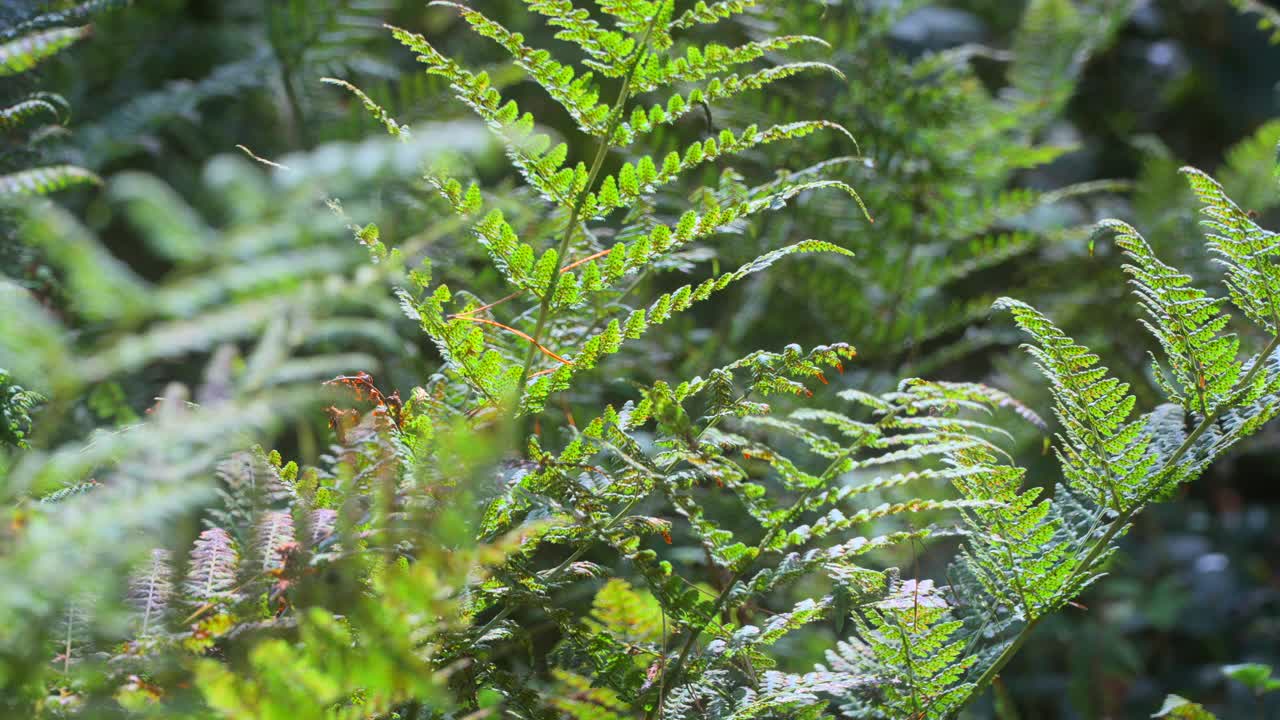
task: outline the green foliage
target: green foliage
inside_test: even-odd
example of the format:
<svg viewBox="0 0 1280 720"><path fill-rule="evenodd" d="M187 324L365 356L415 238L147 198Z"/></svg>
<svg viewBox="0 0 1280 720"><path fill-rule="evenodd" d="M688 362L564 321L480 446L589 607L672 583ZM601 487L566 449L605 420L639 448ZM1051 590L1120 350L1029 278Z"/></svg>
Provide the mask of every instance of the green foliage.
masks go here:
<svg viewBox="0 0 1280 720"><path fill-rule="evenodd" d="M1265 32L1270 32L1270 40L1272 44L1280 43L1280 12L1275 9L1255 0L1230 0L1230 4L1236 8L1238 12L1256 16L1258 29Z"/></svg>
<svg viewBox="0 0 1280 720"><path fill-rule="evenodd" d="M56 54L73 43L87 36L90 30L89 26L79 27L57 28L33 33L8 42L0 46L0 76L7 76L25 72L33 68L41 61Z"/></svg>
<svg viewBox="0 0 1280 720"><path fill-rule="evenodd" d="M37 393L25 389L15 383L6 371L0 369L0 440L5 446L21 448L27 447L27 437L31 434L32 420L30 414L42 401L43 397Z"/></svg>
<svg viewBox="0 0 1280 720"><path fill-rule="evenodd" d="M1221 669L1224 675L1243 684L1256 694L1260 695L1280 690L1280 680L1272 678L1272 667L1258 663L1245 663L1225 666Z"/></svg>
<svg viewBox="0 0 1280 720"><path fill-rule="evenodd" d="M1028 217L1099 186L1040 192L1016 187L1020 173L1061 155L1038 137L1069 101L1083 61L1114 32L1123 11L1050 0L1029 3L1001 92L987 90L963 51L906 60L887 49L889 25L912 5L778 8L750 1L599 0L591 11L566 0L524 0L500 21L455 2L432 3L433 32L390 31L426 68L427 80L479 120L410 126L353 81L327 78L391 136L267 158L218 157L205 166L198 199L146 172L115 172L85 217L41 199L20 208L20 235L55 267L66 301L55 306L17 282L0 285L0 360L5 439L0 492L9 514L0 536L0 705L13 717L526 718L952 718L982 695L1042 622L1100 579L1132 519L1280 413L1280 291L1275 240L1209 175L1187 169L1228 294L1219 300L1127 224L1108 220L1097 231L1118 247L1155 350L1151 373L1163 401L1143 413L1139 392L1030 302L997 300L1025 335L1056 417L1052 460L1023 468L1015 435L1050 426L1010 394L983 383L894 379L847 344L698 348L698 316L742 284L771 282L785 258L821 310L743 308L721 337L814 318L838 336L861 336L881 361L961 328L987 298L959 288L972 276L1065 235ZM312 145L316 107L301 79L389 61L367 52L383 4L289 1L268 8L266 42L298 145ZM861 149L839 121L760 111L796 93L835 87L865 111ZM218 70L177 105L257 86L240 65ZM504 64L479 70L450 35L456 29L492 41ZM206 369L139 402L121 385L152 385L192 358ZM830 50L807 30L827 25L840 41L836 65L872 69L863 78L800 54ZM122 261L105 238L120 231L159 262L145 271ZM49 169L8 175L9 186L52 190L76 173ZM5 128L59 110L47 96L6 110ZM136 97L141 125L168 112L181 91ZM956 551L942 581L924 577L917 551ZM376 214L406 194L426 228ZM1247 185L1257 145L1241 146L1228 177ZM1233 677L1265 691L1274 682L1258 667L1237 667ZM99 162L122 156L100 140L123 116L98 122ZM425 358L399 332L405 317L422 331ZM1193 718L1203 710L1177 698L1161 712ZM672 380L672 347L695 370ZM509 177L492 167L491 145L511 164Z"/></svg>
<svg viewBox="0 0 1280 720"><path fill-rule="evenodd" d="M62 19L61 14L52 13L34 19L26 25L31 29L23 33L19 27L13 36L5 39L0 46L0 77L12 76L28 72L45 60L61 52L76 42L90 35L90 26L69 27L49 26ZM0 199L16 195L46 195L73 185L99 182L97 176L85 169L71 165L58 165L46 167L24 169L14 173L0 174ZM55 122L60 119L67 106L66 101L57 95L45 92L35 92L0 110L0 129L11 132L19 128L25 121L42 113L52 115ZM93 2L68 14L80 16L87 15L92 9ZM6 237L6 245L11 241Z"/></svg>
<svg viewBox="0 0 1280 720"><path fill-rule="evenodd" d="M809 326L861 341L868 369L883 371L877 379L885 387L903 372L929 373L1008 338L1002 329L983 325L994 297L985 279L997 275L1021 282L1020 268L1032 264L1043 274L1057 262L1077 262L1070 250L1085 233L1068 221L1081 199L1117 188L1115 183L1089 182L1054 188L1025 187L1025 178L1075 150L1045 131L1061 118L1089 57L1106 47L1129 13L1129 3L1076 3L1054 0L1018 4L1022 17L1009 52L998 57L1007 84L993 90L981 69L992 61L985 48L969 46L914 57L894 50L901 40L893 34L926 2L804 4L761 10L760 27L781 32L815 32L837 49L828 61L852 75L847 83L823 75L798 77L752 102L715 106L717 123L747 115L804 113L814 97L829 98L830 119L855 129L861 147L851 154L846 143L817 140L789 155L787 168L797 175L838 179L856 186L878 220L872 232L863 231L841 205L815 196L794 221L756 220L753 229L765 243L794 233L838 241L860 258L854 266L821 262L803 276L778 273L754 281L753 296L798 298L775 312L752 305L735 322L730 344L758 334L787 336L794 317L806 317ZM1049 295L1030 282L1005 289L1040 301Z"/></svg>
<svg viewBox="0 0 1280 720"><path fill-rule="evenodd" d="M1215 720L1216 716L1206 710L1201 706L1177 695L1169 695L1165 700L1162 706L1152 717L1174 718L1176 720Z"/></svg>
<svg viewBox="0 0 1280 720"><path fill-rule="evenodd" d="M568 389L571 379L658 325L787 254L823 251L849 254L830 242L804 241L766 252L737 269L662 295L645 308L622 314L616 304L619 280L655 270L687 244L727 230L741 218L777 207L804 192L833 187L861 202L853 188L840 181L807 182L783 180L748 190L738 202L708 204L702 213L688 212L672 227L644 214L631 214L611 234L629 240L603 246L590 222L606 220L615 208L645 207L658 189L681 179L697 166L771 142L800 138L824 126L844 129L827 122L797 123L761 131L755 125L671 152L661 164L647 155L623 164L614 176L601 172L611 153L633 142L640 127L624 123L632 98L681 83L716 82L728 69L758 59L765 50L785 49L797 38L781 38L738 48L690 45L682 57L671 52L673 26L666 25L669 6L659 3L642 11L623 2L609 9L637 22L638 39L625 40L561 3L530 3L530 9L553 17L561 38L582 46L591 68L605 77L622 78L618 98L612 103L599 103L600 92L591 73L582 74L525 45L523 36L466 7L442 3L458 11L477 32L498 42L541 88L574 119L581 131L599 140L592 162L567 163L567 147L536 131L536 118L504 99L487 74L472 72L437 50L422 36L396 29L395 36L416 53L431 74L446 78L455 96L491 128L527 184L559 213L549 247L539 252L536 238L522 239L500 210L491 210L474 224L475 235L513 292L502 300L480 304L465 302L455 311L460 296L446 284L430 289L425 272L415 278L416 292L402 296L446 360L446 367L469 385L489 405L517 397L524 412L540 412L551 394ZM440 176L433 181L464 218L480 213L478 191L469 191L464 202L460 181ZM525 294L533 295L534 309L516 316L533 318L527 330L492 317L498 304Z"/></svg>

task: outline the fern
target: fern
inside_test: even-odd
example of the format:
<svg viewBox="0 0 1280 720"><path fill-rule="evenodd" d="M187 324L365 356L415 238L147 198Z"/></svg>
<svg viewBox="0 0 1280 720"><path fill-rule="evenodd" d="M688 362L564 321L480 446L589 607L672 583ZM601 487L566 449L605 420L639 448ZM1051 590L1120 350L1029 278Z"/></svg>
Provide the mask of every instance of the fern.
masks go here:
<svg viewBox="0 0 1280 720"><path fill-rule="evenodd" d="M25 72L33 68L41 61L56 54L65 48L88 35L90 31L89 26L60 28L40 31L0 45L0 76L7 76Z"/></svg>
<svg viewBox="0 0 1280 720"><path fill-rule="evenodd" d="M33 421L30 413L37 408L44 399L42 395L17 385L6 371L0 370L0 430L4 445L20 448L28 447L27 438L31 435Z"/></svg>
<svg viewBox="0 0 1280 720"><path fill-rule="evenodd" d="M860 258L856 264L819 262L801 278L778 274L753 280L751 296L775 298L776 314L751 305L735 321L729 344L753 335L790 338L792 318L812 318L806 325L862 341L866 362L886 388L902 373L942 372L983 348L1008 343L1008 334L985 323L993 297L980 292L992 273L1020 278L1019 267L1054 263L1085 231L1044 218L1061 218L1090 196L1117 189L1118 183L1094 182L1044 190L1020 187L1020 179L1072 149L1043 139L1041 130L1061 113L1090 57L1106 48L1127 15L1127 3L1077 5L1050 0L1026 3L1010 51L998 57L1008 84L991 92L977 66L989 59L980 48L962 47L910 59L897 51L893 32L921 3L762 7L754 24L742 23L742 33L819 31L837 50L832 64L859 71L849 84L820 75L803 76L774 88L769 96L713 105L718 122L779 112L788 121L814 97L831 97L832 120L857 128L861 152L853 156L844 142L817 138L791 154L786 167L797 176L840 180L857 186L871 208L882 208L874 233L863 233L841 205L815 196L792 223L757 217L751 227L766 242L791 233L838 240Z"/></svg>
<svg viewBox="0 0 1280 720"><path fill-rule="evenodd" d="M582 132L599 139L591 164L566 165L566 148L534 130L535 119L493 89L487 74L472 72L436 50L424 37L398 29L395 36L415 52L431 73L446 78L456 96L492 128L528 185L563 214L555 246L539 251L521 238L500 212L490 211L476 226L476 236L517 295L533 295L532 327L523 329L484 315L501 302L465 306L458 312L447 311L456 294L443 284L433 291L420 281L418 295L403 295L454 371L490 403L517 396L525 413L541 411L550 395L568 388L575 374L594 368L601 358L733 282L765 268L785 253L841 250L830 243L807 241L765 254L733 271L660 297L647 308L619 316L580 317L576 322L587 329L567 338L559 327L594 297L605 297L617 280L653 266L687 242L709 236L738 219L777 205L807 190L835 187L858 199L852 188L841 182L788 183L731 207L714 207L703 215L686 214L674 228L668 225L628 224L618 230L618 237L640 236L603 248L588 223L607 219L611 210L635 205L699 164L769 142L801 137L832 123L801 123L760 131L753 126L737 134L729 132L668 155L661 163L647 156L623 164L614 176L602 173L610 153L634 142L638 125L663 117L635 107L635 123L625 123L634 97L682 82L701 81L758 58L767 49L784 49L799 38L783 38L733 49L718 46L690 47L683 57L670 56L669 7L657 3L643 10L622 2L605 10L619 17L619 32L605 31L597 22L561 3L528 3L561 29L556 35L581 46L593 71L623 81L616 101L601 104L595 80L526 45L522 36L469 8L446 3L478 32L497 41L544 91L573 117ZM474 199L461 203L461 183L441 177L439 187L467 216L477 212ZM583 253L580 260L569 261L575 252Z"/></svg>
<svg viewBox="0 0 1280 720"><path fill-rule="evenodd" d="M165 624L165 617L173 596L172 573L168 553L161 549L154 549L150 559L131 579L129 591L129 600L135 607L138 616L137 623L137 637L142 640L151 639Z"/></svg>
<svg viewBox="0 0 1280 720"><path fill-rule="evenodd" d="M1276 415L1274 353L1277 341L1273 322L1265 310L1270 288L1254 251L1265 232L1248 220L1207 175L1188 169L1185 173L1202 200L1210 248L1221 254L1232 302L1270 337L1264 348L1242 361L1237 355L1238 340L1223 333L1226 323L1219 309L1222 303L1190 285L1190 279L1159 261L1137 233L1122 223L1103 224L1102 229L1115 234L1133 264L1128 267L1136 294L1148 317L1144 324L1160 342L1172 378L1161 382L1172 403L1132 420L1133 400L1122 383L1108 378L1097 357L1068 338L1041 314L1017 302L1003 301L1036 344L1031 348L1055 395L1055 409L1065 431L1056 448L1066 479L1098 507L1081 532L1056 530L1051 549L1065 543L1072 555L1070 573L1057 572L1048 578L1024 572L1015 573L1022 582L1034 577L1048 601L1040 612L1032 611L975 683L981 691L1012 656L1045 613L1066 603L1096 576L1132 516L1175 485L1195 478L1210 461ZM1060 491L1060 518L1080 517L1067 502L1071 496ZM961 560L980 568L982 559ZM1041 557L1055 559L1048 550Z"/></svg>
<svg viewBox="0 0 1280 720"><path fill-rule="evenodd" d="M379 92L331 79L393 137L281 156L215 159L206 169L202 202L143 173L109 176L99 210L166 265L146 275L120 261L76 214L39 201L22 207L22 236L45 253L70 292L58 313L18 284L0 285L0 358L14 444L0 491L14 509L0 556L0 675L17 688L0 702L15 717L107 711L122 716L404 718L506 715L534 718L954 717L985 691L1041 622L1099 580L1133 518L1280 412L1274 240L1209 176L1188 170L1229 295L1218 300L1126 224L1108 222L1154 345L1152 374L1165 397L1148 412L1095 353L1029 303L1003 298L1053 399L1058 477L1034 477L1011 452L1017 427L1050 428L1033 410L999 389L978 383L887 379L845 342L726 353L721 338L756 330L751 308L703 334L701 304L735 284L773 282L772 264L804 252L806 295L824 307L776 313L790 325L815 321L898 354L903 344L943 344L987 310L986 300L953 287L1063 236L1029 214L1111 185L1080 185L1044 193L1016 188L1018 173L1061 154L1035 136L1063 107L1088 55L1110 39L1120 14L1053 0L1031 2L1002 93L987 93L963 51L885 63L851 86L867 156L834 119L786 116L759 125L758 89L786 98L847 81L828 64L783 56L829 50L764 3L601 0L590 11L565 0L522 0L529 15L497 21L459 3L436 3L429 19L492 41L502 67L465 66L438 37L390 31L479 123L404 124ZM311 144L301 76L348 65L333 48L365 47L382 4L294 2L271 7L270 45L301 144ZM789 9L798 21L826 21L860 62L887 58L887 29L904 5ZM188 355L207 363L199 382L166 386L148 412L133 415L118 382L143 386ZM428 223L366 222L424 164ZM923 576L914 555L926 546L960 547L943 580ZM482 132L494 137L519 187L493 183ZM795 646L829 646L822 666L781 662ZM401 315L423 329L425 355L399 334ZM84 411L114 423L90 434L75 431ZM708 130L695 140L681 119L701 110ZM299 450L299 464L263 447L271 439ZM798 169L777 171L770 157L786 148ZM864 192L885 219L868 232ZM967 350L960 341L930 358L944 364ZM34 104L11 114L15 124L50 109ZM553 140L556 126L595 147ZM702 36L712 22L730 27L712 43ZM306 421L323 403L329 428ZM1237 332L1231 306L1256 327ZM50 428L31 436L30 410ZM419 379L402 397L391 382Z"/></svg>
<svg viewBox="0 0 1280 720"><path fill-rule="evenodd" d="M930 581L908 580L893 590L889 596L861 614L858 630L860 638L856 644L841 643L837 652L828 651L828 660L833 668L852 673L876 674L887 679L883 691L883 707L898 717L945 717L957 707L972 687L958 682L974 658L964 658L964 648L959 639L953 637L961 627L961 622L947 619L947 602Z"/></svg>

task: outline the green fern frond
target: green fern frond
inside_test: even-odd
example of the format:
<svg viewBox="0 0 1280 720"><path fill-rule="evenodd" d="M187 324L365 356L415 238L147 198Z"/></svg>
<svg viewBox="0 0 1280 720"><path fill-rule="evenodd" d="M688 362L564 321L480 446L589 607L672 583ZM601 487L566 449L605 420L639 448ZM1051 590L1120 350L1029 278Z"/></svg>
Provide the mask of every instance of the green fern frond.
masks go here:
<svg viewBox="0 0 1280 720"><path fill-rule="evenodd" d="M69 105L63 97L54 93L36 92L17 103L6 108L0 109L0 128L11 129L18 127L28 120L41 114L51 115L55 122L63 122L65 114L69 113Z"/></svg>
<svg viewBox="0 0 1280 720"><path fill-rule="evenodd" d="M1142 322L1160 342L1164 357L1173 375L1171 383L1156 365L1157 379L1170 399L1203 416L1212 414L1221 403L1228 401L1242 370L1236 359L1240 341L1233 335L1221 334L1230 319L1220 311L1224 301L1208 297L1204 292L1190 285L1191 278L1158 260L1144 239L1131 226L1113 221L1100 224L1100 230L1115 233L1116 241L1133 263L1124 268L1132 277L1135 293L1150 319Z"/></svg>
<svg viewBox="0 0 1280 720"><path fill-rule="evenodd" d="M745 93L761 89L775 82L807 72L818 72L830 74L843 79L843 74L835 67L826 63L809 61L784 63L744 74L730 74L714 78L702 86L683 93L678 92L671 95L665 102L655 103L646 110L640 106L635 109L628 120L621 123L613 139L618 144L628 144L661 126L673 124L691 112L699 110L702 106L725 101Z"/></svg>
<svg viewBox="0 0 1280 720"><path fill-rule="evenodd" d="M43 203L29 211L23 231L28 240L45 251L52 262L64 269L67 284L76 299L76 310L93 319L120 318L139 313L146 304L146 284L126 266L107 252L84 226L68 212L55 205Z"/></svg>
<svg viewBox="0 0 1280 720"><path fill-rule="evenodd" d="M679 30L685 30L700 24L714 23L743 13L760 4L760 0L722 0L708 4L705 0L699 0L694 6L683 13L672 21L671 28Z"/></svg>
<svg viewBox="0 0 1280 720"><path fill-rule="evenodd" d="M80 4L39 14L29 19L7 28L0 29L0 40L6 41L19 36L29 36L36 32L59 26L70 26L82 24L86 20L96 15L125 7L131 4L132 0L87 0Z"/></svg>
<svg viewBox="0 0 1280 720"><path fill-rule="evenodd" d="M34 196L45 195L78 185L101 185L103 181L95 174L82 168L70 165L57 165L24 170L0 176L0 196Z"/></svg>
<svg viewBox="0 0 1280 720"><path fill-rule="evenodd" d="M1073 487L1088 494L1094 502L1120 510L1129 509L1141 494L1154 461L1146 452L1151 439L1143 435L1141 422L1129 421L1136 401L1127 384L1108 376L1107 368L1099 366L1099 357L1066 335L1045 316L1024 303L1005 298L997 302L996 308L1010 311L1018 324L1037 344L1026 347L1050 384L1055 403L1054 408L1066 434L1056 448L1065 475Z"/></svg>
<svg viewBox="0 0 1280 720"><path fill-rule="evenodd" d="M769 252L733 271L707 280L696 286L685 286L659 297L647 308L634 311L623 322L614 318L602 332L585 339L577 352L562 362L548 377L536 379L524 394L523 407L524 412L535 412L542 409L549 394L565 389L576 374L594 368L602 356L618 352L625 340L638 338L652 326L665 323L673 314L686 311L695 303L702 301L731 284L749 275L766 269L779 259L795 253L827 252L851 256L847 250L827 242L808 240Z"/></svg>
<svg viewBox="0 0 1280 720"><path fill-rule="evenodd" d="M92 29L88 26L57 28L35 32L4 43L0 48L0 77L20 74L33 68L42 61L58 53L67 47L90 34Z"/></svg>
<svg viewBox="0 0 1280 720"><path fill-rule="evenodd" d="M398 122L381 106L372 99L362 90L349 82L337 78L320 78L323 83L334 85L345 89L357 97L365 109L375 117L386 129L391 136L402 137L409 137L410 129Z"/></svg>
<svg viewBox="0 0 1280 720"><path fill-rule="evenodd" d="M946 718L960 706L972 690L972 684L960 682L974 658L965 656L964 641L957 636L963 623L949 618L947 601L930 581L908 580L895 589L890 596L855 616L859 636L856 642L841 643L836 652L828 651L826 660L834 671L874 677L883 685L883 700L878 704L895 717Z"/></svg>

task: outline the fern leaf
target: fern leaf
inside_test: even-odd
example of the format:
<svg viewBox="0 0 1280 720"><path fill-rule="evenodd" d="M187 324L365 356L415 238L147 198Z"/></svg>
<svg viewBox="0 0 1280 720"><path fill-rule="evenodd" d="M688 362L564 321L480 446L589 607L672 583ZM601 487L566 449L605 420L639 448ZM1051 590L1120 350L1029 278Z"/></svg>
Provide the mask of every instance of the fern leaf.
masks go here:
<svg viewBox="0 0 1280 720"><path fill-rule="evenodd" d="M1099 357L1074 341L1043 315L1024 303L1004 298L996 302L996 308L1010 310L1018 324L1037 343L1026 347L1051 386L1055 403L1054 409L1067 435L1056 449L1065 474L1072 486L1088 494L1093 501L1120 510L1127 509L1145 490L1144 481L1153 461L1146 451L1151 439L1143 435L1141 424L1129 420L1137 400L1128 391L1128 385L1108 376L1106 368L1098 365Z"/></svg>
<svg viewBox="0 0 1280 720"><path fill-rule="evenodd" d="M672 29L683 30L688 29L700 24L714 23L743 13L759 5L761 0L722 0L708 4L705 0L698 0L697 3L672 21L671 25Z"/></svg>
<svg viewBox="0 0 1280 720"><path fill-rule="evenodd" d="M293 520L289 512L277 511L270 511L263 514L259 522L255 552L261 559L260 571L265 574L283 569L286 556L295 542Z"/></svg>
<svg viewBox="0 0 1280 720"><path fill-rule="evenodd" d="M385 127L390 135L404 139L412 135L409 127L398 122L391 116L389 112L371 98L362 90L349 82L338 78L321 78L322 82L344 88L359 99L366 110Z"/></svg>
<svg viewBox="0 0 1280 720"><path fill-rule="evenodd" d="M504 26L461 4L438 1L431 4L454 7L478 33L495 41L510 53L517 64L557 102L566 110L585 134L598 136L604 134L610 112L609 106L599 102L599 91L588 74L576 78L573 68L555 61L547 51L534 49L524 45L522 35L508 31Z"/></svg>
<svg viewBox="0 0 1280 720"><path fill-rule="evenodd" d="M692 145L681 154L673 151L660 164L650 157L642 158L634 164L626 162L615 176L605 177L599 194L588 197L584 204L589 210L583 214L601 217L618 208L632 206L642 196L650 194L657 188L671 182L700 164L713 162L720 157L778 141L802 138L823 129L837 131L856 143L850 133L843 127L826 121L803 121L769 128L763 131L753 126L746 128L738 137L726 129L716 137ZM819 187L839 187L858 203L865 217L871 218L859 195L848 185L837 180L797 183L784 200L804 190ZM770 206L770 198L743 204L758 208ZM611 187L616 191L606 192Z"/></svg>
<svg viewBox="0 0 1280 720"><path fill-rule="evenodd" d="M9 107L0 109L0 128L11 129L16 128L28 120L42 113L51 116L57 122L61 122L64 115L69 112L69 105L63 97L54 93L38 92L30 95L23 100Z"/></svg>
<svg viewBox="0 0 1280 720"><path fill-rule="evenodd" d="M202 531L194 544L190 554L190 570L184 585L185 599L198 606L223 602L233 598L239 560L239 554L230 535L223 529L214 527Z"/></svg>
<svg viewBox="0 0 1280 720"><path fill-rule="evenodd" d="M767 268L779 259L795 253L828 252L851 256L849 251L827 242L808 240L769 252L733 271L705 281L696 287L686 286L658 298L648 308L634 311L624 323L614 319L605 330L585 340L569 362L564 363L548 376L536 379L527 389L522 402L524 412L535 412L542 408L549 394L565 389L576 373L594 368L602 356L618 352L625 339L643 334L649 327L664 323L675 313L682 312L738 280Z"/></svg>
<svg viewBox="0 0 1280 720"><path fill-rule="evenodd" d="M614 143L624 145L633 142L641 136L665 125L671 125L689 113L698 110L704 103L708 105L733 98L744 93L761 89L775 82L807 72L824 72L843 79L843 74L835 67L826 63L809 61L784 63L741 75L731 74L714 78L699 87L684 93L674 93L664 102L653 104L646 110L638 108L632 113L631 118L621 123L613 138Z"/></svg>
<svg viewBox="0 0 1280 720"><path fill-rule="evenodd" d="M55 205L43 201L27 213L22 231L28 241L44 250L53 265L65 272L67 285L75 300L75 309L89 318L100 319L126 317L137 314L148 304L146 284L125 265L106 251L85 227L68 212Z"/></svg>
<svg viewBox="0 0 1280 720"><path fill-rule="evenodd" d="M789 48L797 45L811 43L829 47L825 41L817 37L805 35L787 35L756 41L732 48L716 44L709 44L700 48L692 46L687 48L685 57L673 57L663 63L650 65L643 68L636 78L636 89L639 94L681 82L697 82L727 71L738 65L754 61L768 53Z"/></svg>
<svg viewBox="0 0 1280 720"><path fill-rule="evenodd" d="M549 24L562 29L555 34L556 39L574 43L588 54L587 65L606 77L616 78L626 74L627 60L635 50L635 41L622 33L606 29L591 17L590 11L575 7L572 0L529 0L525 3L529 10L546 17Z"/></svg>
<svg viewBox="0 0 1280 720"><path fill-rule="evenodd" d="M533 133L534 119L527 113L522 115L513 100L503 104L501 95L491 84L486 73L473 74L439 52L423 36L393 27L393 35L402 43L418 54L418 60L429 66L428 72L446 78L458 99L471 108L502 141L509 157L530 185L537 189L544 198L565 206L571 204L576 188L586 180L587 169L581 165L575 168L562 168L568 149L562 145L548 152L551 142L547 135Z"/></svg>
<svg viewBox="0 0 1280 720"><path fill-rule="evenodd" d="M1181 170L1202 203L1203 223L1209 231L1209 247L1226 270L1225 280L1232 301L1247 317L1273 334L1280 331L1280 268L1274 259L1280 252L1275 233L1262 229L1227 195L1217 181L1200 171L1189 167Z"/></svg>
<svg viewBox="0 0 1280 720"><path fill-rule="evenodd" d="M88 36L92 30L89 26L57 28L35 32L0 45L0 77L15 75L30 70L42 61L54 55L79 40Z"/></svg>

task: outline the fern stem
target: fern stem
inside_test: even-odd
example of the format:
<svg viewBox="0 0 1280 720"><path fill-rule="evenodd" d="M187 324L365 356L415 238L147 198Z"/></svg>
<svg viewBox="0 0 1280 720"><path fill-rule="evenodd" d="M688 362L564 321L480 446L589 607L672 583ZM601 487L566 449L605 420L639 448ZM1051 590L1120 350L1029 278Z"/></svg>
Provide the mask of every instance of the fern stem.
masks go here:
<svg viewBox="0 0 1280 720"><path fill-rule="evenodd" d="M1092 545L1084 560L1074 568L1063 585L1064 589L1070 589L1079 577L1090 570L1092 566L1138 510L1163 487L1163 483L1155 483L1128 508L1121 510L1102 536ZM977 680L969 699L977 697L991 684L1006 664L1015 656L1044 615L1029 619L1014 639ZM1229 400L1218 404L1213 413L1205 417L1155 474L1156 479L1164 476L1195 444L1233 403ZM1280 333L1273 337L1259 354L1250 370L1241 378L1233 395L1247 391L1267 360L1280 345Z"/></svg>
<svg viewBox="0 0 1280 720"><path fill-rule="evenodd" d="M589 194L594 186L608 153L613 146L612 139L622 120L635 76L645 56L650 38L662 13L661 5L651 19L635 51L635 57L622 84L609 121L592 163L586 183L575 199L557 254L557 260L561 260L566 256L575 233L581 211ZM542 298L535 326L532 345L526 356L519 379L515 386L518 400L522 396L551 313L551 308L562 273L554 273Z"/></svg>

